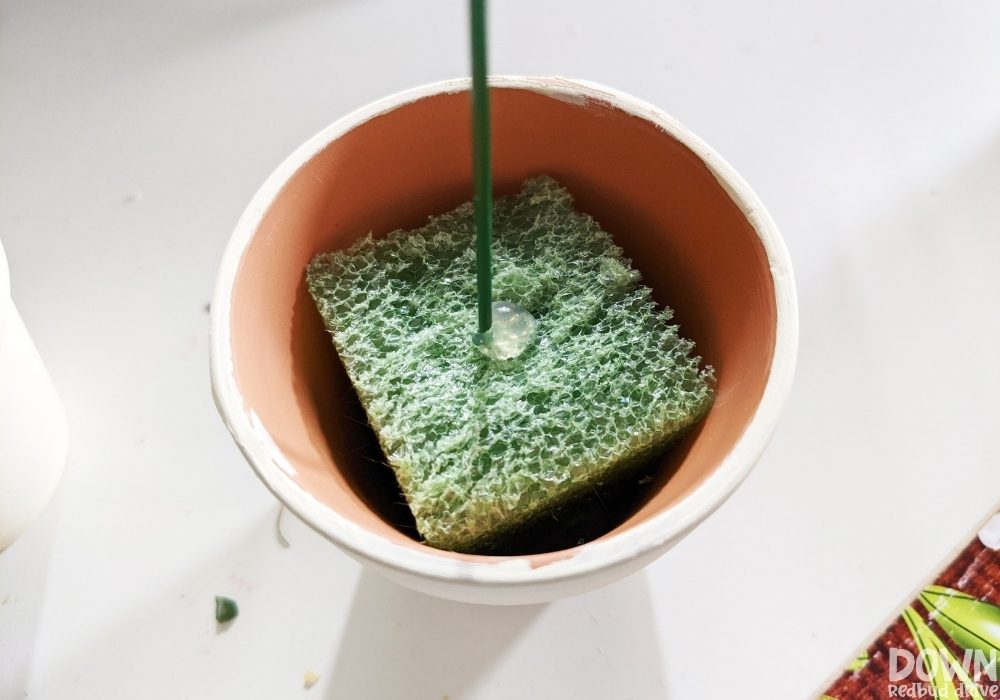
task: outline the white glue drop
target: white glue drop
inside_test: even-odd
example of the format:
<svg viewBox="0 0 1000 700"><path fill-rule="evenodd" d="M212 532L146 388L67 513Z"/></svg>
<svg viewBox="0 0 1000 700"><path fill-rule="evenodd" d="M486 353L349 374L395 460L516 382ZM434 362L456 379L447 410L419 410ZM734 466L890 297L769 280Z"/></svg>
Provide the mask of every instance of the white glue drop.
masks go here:
<svg viewBox="0 0 1000 700"><path fill-rule="evenodd" d="M508 360L517 357L534 341L536 333L536 321L528 311L513 303L495 300L492 304L493 326L484 333L474 333L472 340L477 349L490 359L497 360Z"/></svg>

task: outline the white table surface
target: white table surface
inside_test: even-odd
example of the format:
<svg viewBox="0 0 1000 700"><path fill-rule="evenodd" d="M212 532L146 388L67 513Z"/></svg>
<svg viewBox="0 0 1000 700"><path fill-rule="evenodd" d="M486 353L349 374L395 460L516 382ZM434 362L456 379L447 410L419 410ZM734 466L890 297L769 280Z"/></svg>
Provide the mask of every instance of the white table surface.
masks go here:
<svg viewBox="0 0 1000 700"><path fill-rule="evenodd" d="M64 400L71 426L71 454L64 483L40 521L0 557L0 698L222 698L431 699L804 698L813 693L1000 500L1000 7L997 1L712 2L496 0L492 7L492 72L580 77L613 86L664 108L708 142L756 188L785 237L795 265L801 310L800 364L792 397L770 448L743 487L687 539L644 571L598 592L546 605L497 609L453 603L411 592L368 572L292 517L285 518L286 550L274 537L277 503L246 465L216 413L209 389L206 311L221 254L236 221L258 186L294 148L335 119L387 93L468 72L465 4L457 0L6 0L0 4L0 232L11 266L13 296ZM237 598L242 613L228 630L217 634L212 605L216 593ZM308 668L322 676L313 688L302 687Z"/></svg>

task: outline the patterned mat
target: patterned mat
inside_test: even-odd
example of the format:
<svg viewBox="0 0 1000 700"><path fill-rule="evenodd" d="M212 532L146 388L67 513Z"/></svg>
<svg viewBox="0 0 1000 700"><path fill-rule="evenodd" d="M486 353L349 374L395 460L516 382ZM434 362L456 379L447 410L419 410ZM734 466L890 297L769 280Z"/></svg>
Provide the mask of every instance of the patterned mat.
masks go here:
<svg viewBox="0 0 1000 700"><path fill-rule="evenodd" d="M1000 516L999 512L988 520L964 548L902 611L888 626L832 683L820 696L820 700L885 700L892 698L960 699L987 700L1000 697L998 662L1000 658Z"/></svg>

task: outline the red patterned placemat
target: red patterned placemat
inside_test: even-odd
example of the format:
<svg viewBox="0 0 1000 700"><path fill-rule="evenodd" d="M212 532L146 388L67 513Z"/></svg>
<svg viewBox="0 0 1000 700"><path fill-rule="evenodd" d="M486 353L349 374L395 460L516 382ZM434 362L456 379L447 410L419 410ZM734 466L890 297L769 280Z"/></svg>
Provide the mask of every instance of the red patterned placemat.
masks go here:
<svg viewBox="0 0 1000 700"><path fill-rule="evenodd" d="M973 538L941 572L919 591L917 595L829 686L819 697L823 700L887 700L891 698L933 698L985 700L1000 698L1000 574L1000 513L988 520Z"/></svg>

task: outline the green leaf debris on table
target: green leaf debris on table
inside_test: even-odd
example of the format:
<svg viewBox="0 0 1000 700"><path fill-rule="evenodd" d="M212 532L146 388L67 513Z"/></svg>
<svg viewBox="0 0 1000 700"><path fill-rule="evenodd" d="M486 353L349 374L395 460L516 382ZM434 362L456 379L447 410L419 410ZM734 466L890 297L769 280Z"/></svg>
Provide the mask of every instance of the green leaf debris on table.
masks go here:
<svg viewBox="0 0 1000 700"><path fill-rule="evenodd" d="M225 623L235 618L239 613L237 603L233 600L229 598L221 596L215 596L216 610L216 620L220 623Z"/></svg>

